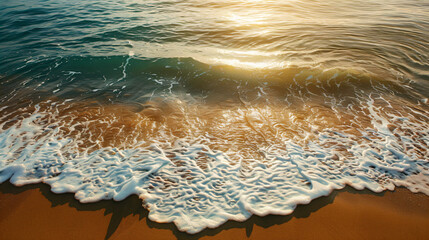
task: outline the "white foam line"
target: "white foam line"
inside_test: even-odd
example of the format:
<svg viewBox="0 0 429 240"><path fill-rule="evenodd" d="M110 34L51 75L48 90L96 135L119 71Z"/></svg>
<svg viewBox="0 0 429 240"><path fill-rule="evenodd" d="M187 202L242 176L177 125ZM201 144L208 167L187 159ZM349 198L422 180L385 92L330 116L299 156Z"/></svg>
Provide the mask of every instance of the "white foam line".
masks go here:
<svg viewBox="0 0 429 240"><path fill-rule="evenodd" d="M322 129L317 133L307 133L307 143L293 141L291 137L280 134L275 135L278 139L269 146L255 150L263 154L264 161L237 156L242 153L228 150L224 152L211 148L204 136L184 138L171 143L165 141L171 137L166 129L161 129L159 139L143 139L153 144L147 147L128 145L123 148L103 147L91 152L79 148L80 136L62 135L60 128L51 126L67 126L70 132L82 126L81 122L71 125L72 119L66 122L56 115L58 111L54 111L59 104L50 103L51 109L44 110L38 105L29 117L19 120L7 129L0 131L0 183L9 180L16 185L20 185L41 182L49 184L55 193L73 192L80 202L95 202L105 199L122 200L134 193L143 199L150 212L149 219L159 222L174 222L181 231L196 233L208 227L213 228L229 220L244 221L254 214L261 216L272 214L291 214L298 204L307 204L313 199L330 194L333 190L342 188L347 184L357 189L367 188L373 191L393 190L395 186L404 186L415 192L429 193L429 171L427 159L422 159L411 151L420 151L411 137L404 134L403 139L398 139L387 127L391 120L402 116L381 115L381 110L374 103L374 96L370 97L366 104L373 126L361 131L363 136L356 136L331 128ZM232 117L248 115L249 120L255 119L254 129L259 121L270 122L263 111L246 106L247 110L225 111L225 122L219 121L218 126L228 128ZM429 142L428 122L415 122L405 119L399 123L403 129L421 132L420 140ZM108 124L120 120L114 116L104 121ZM201 167L199 156L205 156L205 167ZM44 123L43 119L49 117L59 120ZM295 116L290 114L291 122L296 122ZM337 148L345 148L344 152L338 153ZM346 154L335 159L336 154Z"/></svg>

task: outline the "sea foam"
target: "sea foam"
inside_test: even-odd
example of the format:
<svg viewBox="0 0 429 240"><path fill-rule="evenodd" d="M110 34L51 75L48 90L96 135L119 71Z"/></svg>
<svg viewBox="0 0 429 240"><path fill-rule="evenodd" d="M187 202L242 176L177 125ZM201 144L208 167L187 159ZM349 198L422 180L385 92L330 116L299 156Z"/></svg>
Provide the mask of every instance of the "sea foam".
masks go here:
<svg viewBox="0 0 429 240"><path fill-rule="evenodd" d="M374 102L374 98L370 97L364 104L371 122L367 127L359 129L359 134L347 133L346 129L327 128L307 133L306 141L300 141L285 132L278 131L273 135L265 134L265 141L274 140L268 144L254 142L253 146L259 158L253 158L245 144L236 139L231 142L214 139L215 133L206 132L196 136L175 138L164 128L157 129L158 137L135 138L131 143L117 147L99 144L104 137L100 135L94 138L99 147L89 150L81 129L78 135L72 133L83 125L90 129L91 119L86 122L65 121L71 116L61 116L59 106L69 103L47 102L45 107L37 106L31 110L27 109L27 117L16 119L4 114L0 139L0 183L9 180L16 186L41 182L49 184L55 193L73 192L78 200L84 203L107 199L122 200L132 194L137 194L148 208L150 220L161 222L174 222L181 231L196 233L208 227L214 228L229 220L244 221L253 214L264 216L270 214L290 214L298 204L307 204L312 200L348 185L358 189L367 188L375 192L393 189L397 186L404 186L415 192L422 192L429 195L429 164L425 147L429 142L429 128L426 116L415 109L413 114L397 116L392 113L385 114ZM268 108L262 109L225 109L215 120L218 132L230 128L238 128L231 119L247 119L255 132L263 125L261 116L273 117ZM234 149L233 144L241 144L247 153ZM278 124L272 124L273 128L282 129ZM242 130L250 135L248 128ZM389 127L393 122L397 128ZM109 118L119 120L119 116ZM219 148L223 144L228 147Z"/></svg>

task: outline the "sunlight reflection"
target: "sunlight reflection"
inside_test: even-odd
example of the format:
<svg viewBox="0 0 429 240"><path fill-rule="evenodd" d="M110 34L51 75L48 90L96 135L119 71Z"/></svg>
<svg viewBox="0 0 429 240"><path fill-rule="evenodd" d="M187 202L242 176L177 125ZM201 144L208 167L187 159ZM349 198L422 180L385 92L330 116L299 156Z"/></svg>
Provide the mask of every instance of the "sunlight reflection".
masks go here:
<svg viewBox="0 0 429 240"><path fill-rule="evenodd" d="M237 55L246 56L277 56L283 54L283 52L279 51L271 51L273 52L254 50L235 50L225 49L221 49L220 48L219 53L224 54Z"/></svg>
<svg viewBox="0 0 429 240"><path fill-rule="evenodd" d="M218 52L217 57L211 59L215 64L228 65L241 68L262 69L277 69L287 67L291 64L288 62L280 61L278 57L285 53L281 51L270 51L252 50L230 49L218 49L217 52Z"/></svg>
<svg viewBox="0 0 429 240"><path fill-rule="evenodd" d="M216 58L212 60L217 64L234 66L235 67L249 69L281 69L286 68L291 65L290 64L289 62L283 62L271 60L261 61L248 61L236 59L228 59Z"/></svg>
<svg viewBox="0 0 429 240"><path fill-rule="evenodd" d="M269 23L269 19L271 15L271 14L266 13L262 13L259 11L251 10L253 11L248 11L240 13L241 14L233 13L229 14L227 17L228 20L234 23L234 25L243 26L250 25L254 26L255 25L266 25Z"/></svg>

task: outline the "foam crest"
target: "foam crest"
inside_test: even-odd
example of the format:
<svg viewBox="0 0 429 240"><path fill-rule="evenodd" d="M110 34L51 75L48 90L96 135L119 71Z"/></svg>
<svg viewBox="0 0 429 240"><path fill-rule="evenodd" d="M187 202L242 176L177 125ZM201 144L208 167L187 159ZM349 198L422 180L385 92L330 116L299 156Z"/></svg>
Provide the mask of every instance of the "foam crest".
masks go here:
<svg viewBox="0 0 429 240"><path fill-rule="evenodd" d="M94 202L106 199L122 200L132 194L138 194L150 212L149 219L159 222L174 222L181 231L196 233L208 227L213 228L229 220L244 221L254 214L261 216L272 214L290 214L298 204L306 204L318 197L327 195L333 190L349 185L357 189L367 188L373 191L393 190L397 186L404 186L415 192L422 192L429 195L429 165L428 158L429 128L425 105L418 105L376 94L355 98L354 102L344 106L339 103L311 101L299 107L273 101L271 105L254 103L250 105L233 103L214 105L185 101L178 98L149 102L137 112L135 106L123 105L94 105L90 103L46 101L34 106L13 110L2 108L0 140L0 183L9 179L14 185L21 185L40 182L50 184L54 193L72 192L80 202Z"/></svg>

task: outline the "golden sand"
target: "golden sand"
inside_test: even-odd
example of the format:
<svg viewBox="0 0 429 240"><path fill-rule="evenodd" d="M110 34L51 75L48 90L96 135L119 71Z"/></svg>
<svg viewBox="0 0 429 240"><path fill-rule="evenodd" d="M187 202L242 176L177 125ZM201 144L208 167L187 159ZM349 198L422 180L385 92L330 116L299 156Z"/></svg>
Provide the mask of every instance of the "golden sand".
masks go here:
<svg viewBox="0 0 429 240"><path fill-rule="evenodd" d="M132 196L121 202L107 201L88 204L82 204L73 198L73 194L63 194L59 195L51 193L47 185L41 184L20 187L16 187L8 183L2 183L0 187L0 239L183 239L364 239L425 239L429 234L429 197L422 194L415 194L406 189L400 188L392 192L387 192L376 194L366 190L358 191L348 188L344 190L334 192L329 196L317 199L307 205L299 206L291 216L281 216L253 217L242 223L230 221L218 228L205 230L195 235L190 235L178 231L173 224L161 224L153 222L147 219L148 212L141 205L141 200L136 196Z"/></svg>

